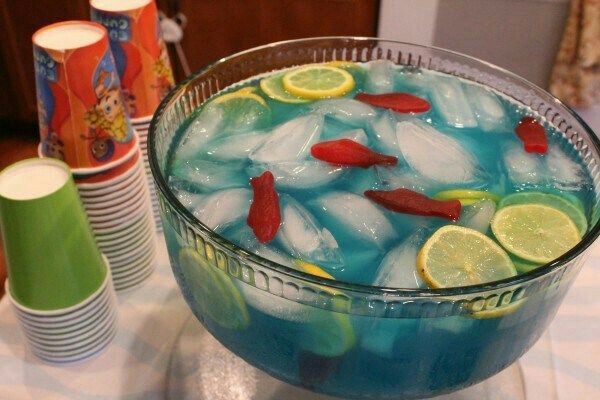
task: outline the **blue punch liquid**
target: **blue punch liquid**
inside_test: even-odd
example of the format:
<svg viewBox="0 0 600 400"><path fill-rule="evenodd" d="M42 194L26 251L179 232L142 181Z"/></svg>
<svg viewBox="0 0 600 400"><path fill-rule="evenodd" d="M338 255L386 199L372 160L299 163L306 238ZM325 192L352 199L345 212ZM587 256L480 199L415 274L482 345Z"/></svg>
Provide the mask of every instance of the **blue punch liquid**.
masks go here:
<svg viewBox="0 0 600 400"><path fill-rule="evenodd" d="M335 139L352 130L363 129L367 147L399 157L398 167L347 168L329 183L315 187L276 187L281 199L290 196L310 213L319 226L326 229L338 244L341 262L324 262L304 257L304 261L317 264L338 280L369 285L377 280L378 267L389 251L410 239L410 246L418 249L435 229L452 222L437 218L402 215L377 207L392 228L384 240L376 243L351 231L316 200L328 193L347 192L360 196L367 189L396 189L399 183L431 196L440 191L454 188L487 190L501 197L519 191L538 191L557 194L583 204L593 191L591 179L572 148L555 129L545 124L551 148L547 155L523 155L522 144L513 130L522 117L533 113L502 96L472 83L426 71L393 68L387 75L393 78L387 89L416 94L432 103L432 110L408 117L378 108L369 123L327 114L319 141ZM553 315L566 289L564 285L530 297L515 312L489 319L477 319L466 316L438 318L380 318L338 314L286 300L232 279L232 286L218 285L224 297L233 289L247 313L248 326L233 329L209 311L196 294L200 283L175 257L186 244L168 225L165 231L176 277L194 313L223 344L251 363L286 381L328 393L357 398L418 398L450 391L484 379L511 363L536 340ZM380 139L378 121L390 114L395 123L414 118L424 122L457 142L477 163L471 180L448 182L436 180L404 159L410 158ZM207 199L222 189L249 188L249 179L265 169L264 165L253 165L249 158L226 161L218 160L201 145L196 150L185 152L173 151L168 172L169 182L183 204L196 214L199 208L207 209ZM209 144L220 138L251 132L265 134L284 122L315 112L315 103L288 104L273 100L257 89L254 93L266 101L271 115L252 114L257 110L233 109L227 112L241 112L235 130L219 129L205 142ZM278 240L258 246L246 224L246 212L214 229L224 237L262 256L293 267L298 256ZM356 81L356 88L345 97L351 98L359 91L380 91L383 86L367 64L349 69ZM182 126L178 135L180 148L193 142L199 131L193 131L194 122L206 109L200 109ZM200 160L217 172L200 183L193 181L199 177L181 167L186 163ZM236 85L225 93L249 86L257 87L259 78ZM442 103L448 93L466 96L447 104ZM433 151L430 155L432 164L445 155Z"/></svg>

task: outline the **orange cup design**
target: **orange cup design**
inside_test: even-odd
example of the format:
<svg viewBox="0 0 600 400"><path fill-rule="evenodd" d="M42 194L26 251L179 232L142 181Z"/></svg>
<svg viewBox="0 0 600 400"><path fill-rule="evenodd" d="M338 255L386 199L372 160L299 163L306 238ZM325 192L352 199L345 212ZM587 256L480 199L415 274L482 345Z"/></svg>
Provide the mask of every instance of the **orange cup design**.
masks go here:
<svg viewBox="0 0 600 400"><path fill-rule="evenodd" d="M102 24L107 28L111 47L119 74L129 116L133 118L145 117L153 114L163 97L167 94L174 84L173 75L165 43L161 38L157 8L154 0L91 0L91 19Z"/></svg>
<svg viewBox="0 0 600 400"><path fill-rule="evenodd" d="M133 132L125 109L116 67L110 49L106 30L102 25L86 21L68 21L47 26L37 31L32 38L33 43L39 123L42 155L63 160L78 174L93 173L116 166L130 158L136 142L133 138Z"/></svg>

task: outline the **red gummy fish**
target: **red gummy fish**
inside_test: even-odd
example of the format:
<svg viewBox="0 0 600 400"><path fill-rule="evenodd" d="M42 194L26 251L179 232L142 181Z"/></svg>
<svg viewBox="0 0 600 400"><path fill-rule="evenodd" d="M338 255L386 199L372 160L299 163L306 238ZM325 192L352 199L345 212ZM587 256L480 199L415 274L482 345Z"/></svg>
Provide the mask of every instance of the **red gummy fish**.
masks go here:
<svg viewBox="0 0 600 400"><path fill-rule="evenodd" d="M548 149L548 143L546 133L544 127L536 120L532 117L527 116L521 119L515 128L515 132L517 135L523 142L525 151L529 153L536 153L545 154Z"/></svg>
<svg viewBox="0 0 600 400"><path fill-rule="evenodd" d="M397 157L386 155L375 152L369 148L361 144L349 139L341 139L317 143L311 147L311 155L315 158L333 164L347 166L352 166L366 168L375 165L397 165Z"/></svg>
<svg viewBox="0 0 600 400"><path fill-rule="evenodd" d="M261 176L251 178L250 182L253 189L253 199L249 211L247 223L252 229L255 235L260 242L264 244L272 240L276 235L281 222L281 218L279 201L279 197L275 189L275 182L273 174L269 171L265 171Z"/></svg>
<svg viewBox="0 0 600 400"><path fill-rule="evenodd" d="M461 208L461 204L459 200L453 200L441 201L430 198L422 194L404 188L401 188L390 191L374 190L370 190L363 192L366 197L390 210L401 213L425 216L435 216L451 220L456 221L460 218Z"/></svg>
<svg viewBox="0 0 600 400"><path fill-rule="evenodd" d="M395 93L375 94L358 93L354 98L359 101L377 107L389 109L401 113L419 113L428 111L431 107L428 101L420 97L408 93L394 92Z"/></svg>

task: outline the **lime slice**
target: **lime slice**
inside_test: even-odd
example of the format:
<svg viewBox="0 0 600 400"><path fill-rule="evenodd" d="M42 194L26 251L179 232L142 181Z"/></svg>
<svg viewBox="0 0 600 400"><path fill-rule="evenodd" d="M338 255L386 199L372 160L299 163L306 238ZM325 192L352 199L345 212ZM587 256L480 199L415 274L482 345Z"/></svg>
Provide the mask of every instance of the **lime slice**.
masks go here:
<svg viewBox="0 0 600 400"><path fill-rule="evenodd" d="M355 345L356 337L354 329L347 314L330 311L317 308L313 308L313 312L308 323L303 324L301 331L301 346L303 349L322 356L331 357L339 356L345 353ZM294 263L304 272L327 279L334 279L331 275L318 266L301 260L295 260ZM317 288L334 295L340 293L335 290L322 286ZM334 297L332 301L335 302L342 301Z"/></svg>
<svg viewBox="0 0 600 400"><path fill-rule="evenodd" d="M448 225L440 228L428 239L419 252L417 259L417 267L425 282L434 288L458 287L486 283L507 278L516 275L516 271L507 253L490 238L475 230L453 225Z"/></svg>
<svg viewBox="0 0 600 400"><path fill-rule="evenodd" d="M297 69L285 73L282 80L284 89L292 95L307 99L319 99L337 97L343 96L354 88L355 82L351 74L343 69L319 64L314 64L301 67Z"/></svg>
<svg viewBox="0 0 600 400"><path fill-rule="evenodd" d="M252 87L245 87L236 91L224 94L215 98L206 106L211 107L220 107L224 112L226 123L229 128L233 130L245 130L263 128L269 125L271 121L271 111L265 100L260 96L255 93L256 88Z"/></svg>
<svg viewBox="0 0 600 400"><path fill-rule="evenodd" d="M284 73L282 73L263 78L260 82L260 87L263 92L269 97L275 100L286 103L305 103L311 100L301 98L290 94L284 89L282 80Z"/></svg>
<svg viewBox="0 0 600 400"><path fill-rule="evenodd" d="M514 255L511 255L511 259L518 273L521 274L529 272L538 268L544 264L537 263L534 263L520 258Z"/></svg>
<svg viewBox="0 0 600 400"><path fill-rule="evenodd" d="M188 282L190 288L202 315L207 315L223 328L241 330L249 326L250 320L246 305L239 291L228 276L222 271L212 266L194 249L190 247L183 247L179 253L179 264Z"/></svg>
<svg viewBox="0 0 600 400"><path fill-rule="evenodd" d="M579 230L567 214L553 207L536 204L519 204L501 208L492 219L491 226L493 233L503 247L515 255L525 260L537 263L547 263L557 258L575 246L581 239Z"/></svg>
<svg viewBox="0 0 600 400"><path fill-rule="evenodd" d="M475 203L481 200L488 199L493 201L497 204L500 199L499 196L493 193L485 191L474 190L466 189L452 189L439 192L433 196L434 199L439 200L447 200L458 199L461 203L462 206L470 205Z"/></svg>
<svg viewBox="0 0 600 400"><path fill-rule="evenodd" d="M556 195L537 192L522 192L509 195L503 198L499 204L499 208L517 204L541 204L555 208L567 214L575 224L582 236L587 232L588 225L586 217L580 204L577 204Z"/></svg>

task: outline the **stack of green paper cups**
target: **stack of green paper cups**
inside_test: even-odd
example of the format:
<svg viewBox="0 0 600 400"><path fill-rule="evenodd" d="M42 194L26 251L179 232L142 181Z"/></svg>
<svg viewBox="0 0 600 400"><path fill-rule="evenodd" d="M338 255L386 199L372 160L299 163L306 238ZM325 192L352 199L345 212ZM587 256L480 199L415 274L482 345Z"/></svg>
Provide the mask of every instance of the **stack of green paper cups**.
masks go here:
<svg viewBox="0 0 600 400"><path fill-rule="evenodd" d="M28 159L12 165L0 172L0 227L3 239L8 270L7 293L23 329L26 341L34 354L43 359L52 362L66 362L80 360L97 353L110 342L116 331L116 303L109 267L106 260L99 251L68 166L61 161L50 159Z"/></svg>

